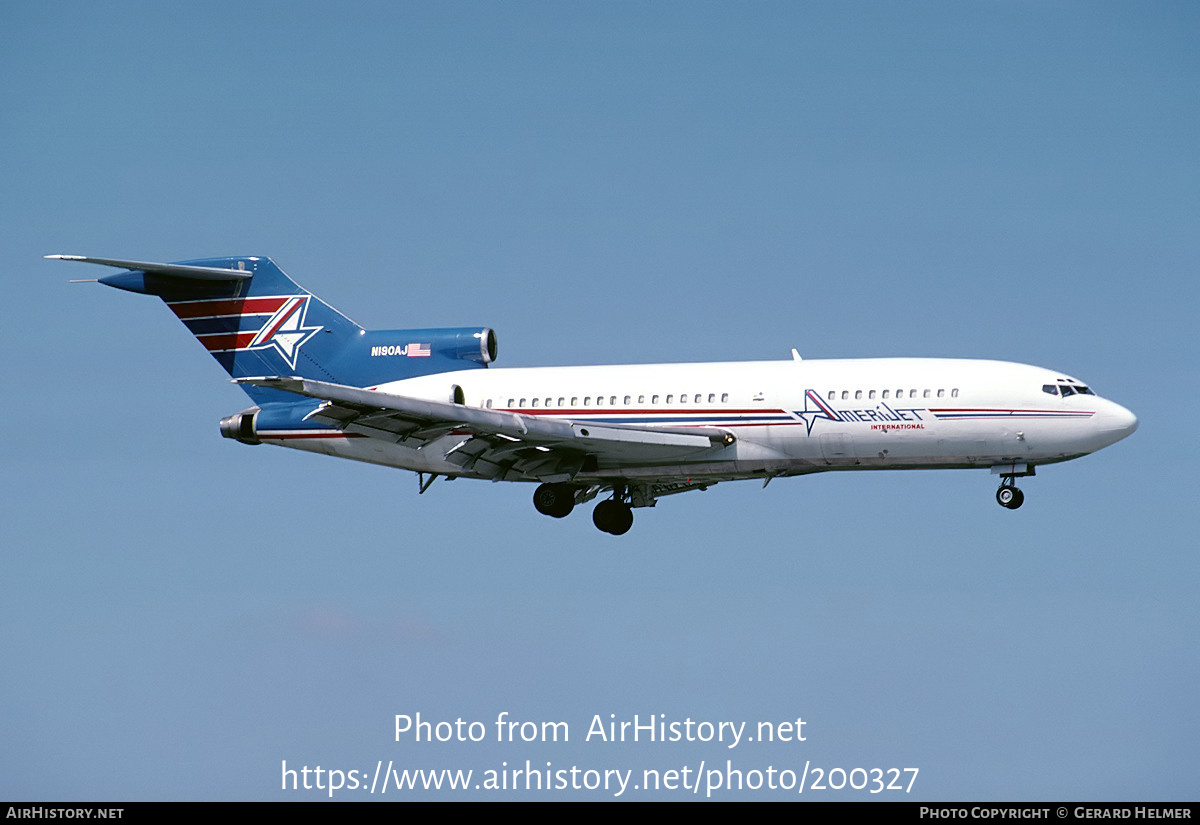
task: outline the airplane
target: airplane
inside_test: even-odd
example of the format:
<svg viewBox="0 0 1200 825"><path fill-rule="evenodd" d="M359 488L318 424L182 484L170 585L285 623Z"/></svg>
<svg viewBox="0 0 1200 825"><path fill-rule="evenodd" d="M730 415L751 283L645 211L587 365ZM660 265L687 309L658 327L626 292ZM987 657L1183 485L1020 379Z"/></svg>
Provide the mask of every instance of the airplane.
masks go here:
<svg viewBox="0 0 1200 825"><path fill-rule="evenodd" d="M597 529L616 536L629 531L635 508L652 507L663 497L742 479L771 480L825 471L983 468L1001 479L995 497L1001 506L1017 510L1025 499L1014 479L1034 475L1036 467L1076 459L1121 440L1138 428L1135 415L1069 375L1039 367L999 361L933 358L802 359L794 348L790 360L496 369L497 337L490 327L366 330L291 280L269 257L222 257L163 263L51 254L50 259L98 264L123 270L94 280L117 289L159 296L255 404L220 421L221 435L248 445L271 444L414 471L422 494L438 477L537 483L532 503L541 514L563 519L577 506L602 496L592 512Z"/></svg>

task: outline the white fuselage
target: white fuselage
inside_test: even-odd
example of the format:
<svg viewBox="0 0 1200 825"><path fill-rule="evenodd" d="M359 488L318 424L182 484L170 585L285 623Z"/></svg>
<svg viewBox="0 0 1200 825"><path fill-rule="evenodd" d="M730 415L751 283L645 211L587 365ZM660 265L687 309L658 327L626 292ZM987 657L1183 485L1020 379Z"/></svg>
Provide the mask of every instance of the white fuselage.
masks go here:
<svg viewBox="0 0 1200 825"><path fill-rule="evenodd" d="M655 427L721 429L736 437L732 444L719 450L698 450L694 461L674 460L670 466L633 460L599 465L587 477L629 479L705 478L715 480L797 474L837 469L877 469L991 467L1007 463L1035 465L1068 460L1110 445L1136 430L1136 418L1126 409L1094 394L1064 373L1015 363L958 359L883 358L461 370L388 383L374 388L382 393L439 401L450 401L459 387L466 406L577 421ZM419 450L371 439L310 439L275 443L422 472L468 475L428 445Z"/></svg>

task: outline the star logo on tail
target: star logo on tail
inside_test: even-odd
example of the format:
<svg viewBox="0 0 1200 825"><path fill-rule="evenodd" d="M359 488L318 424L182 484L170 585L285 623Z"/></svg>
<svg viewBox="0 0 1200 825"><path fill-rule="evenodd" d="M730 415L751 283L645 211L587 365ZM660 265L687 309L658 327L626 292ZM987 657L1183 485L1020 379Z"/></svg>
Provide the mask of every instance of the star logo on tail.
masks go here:
<svg viewBox="0 0 1200 825"><path fill-rule="evenodd" d="M247 348L252 349L274 348L293 370L296 365L296 358L300 347L323 327L319 326L305 327L305 321L310 295L289 297L284 303L270 318L254 337Z"/></svg>

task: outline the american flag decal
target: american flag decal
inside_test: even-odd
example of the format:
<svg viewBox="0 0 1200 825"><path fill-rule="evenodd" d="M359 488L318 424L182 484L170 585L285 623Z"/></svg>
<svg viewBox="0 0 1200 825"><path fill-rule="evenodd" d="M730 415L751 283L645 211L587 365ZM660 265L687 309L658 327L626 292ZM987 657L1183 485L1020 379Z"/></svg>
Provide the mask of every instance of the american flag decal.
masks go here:
<svg viewBox="0 0 1200 825"><path fill-rule="evenodd" d="M406 348L406 355L409 357L429 357L431 354L431 348L429 344L415 343L409 343Z"/></svg>

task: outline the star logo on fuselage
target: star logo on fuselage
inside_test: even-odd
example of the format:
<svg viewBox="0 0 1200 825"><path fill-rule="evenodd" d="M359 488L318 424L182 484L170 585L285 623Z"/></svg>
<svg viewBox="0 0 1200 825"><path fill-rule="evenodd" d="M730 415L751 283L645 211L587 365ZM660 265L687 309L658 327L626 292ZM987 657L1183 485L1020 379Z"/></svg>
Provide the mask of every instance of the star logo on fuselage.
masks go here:
<svg viewBox="0 0 1200 825"><path fill-rule="evenodd" d="M820 396L815 390L807 389L804 397L805 403L803 411L792 410L791 414L804 422L806 426L806 435L810 435L816 419L825 419L836 422L841 420L837 412L832 409Z"/></svg>
<svg viewBox="0 0 1200 825"><path fill-rule="evenodd" d="M274 348L293 370L296 365L296 357L300 348L306 341L324 327L318 326L310 327L304 326L310 295L289 297L280 309L276 311L254 337L247 348L252 349Z"/></svg>

